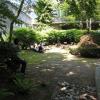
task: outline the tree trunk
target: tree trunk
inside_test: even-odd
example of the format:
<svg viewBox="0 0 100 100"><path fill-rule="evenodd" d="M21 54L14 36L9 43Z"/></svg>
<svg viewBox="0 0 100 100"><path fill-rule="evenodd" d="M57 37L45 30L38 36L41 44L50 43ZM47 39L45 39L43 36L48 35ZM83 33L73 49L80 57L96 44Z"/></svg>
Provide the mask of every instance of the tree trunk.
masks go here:
<svg viewBox="0 0 100 100"><path fill-rule="evenodd" d="M17 14L13 20L11 21L10 28L10 29L9 42L11 42L12 38L13 27L14 23L17 19L19 16L23 6L25 0L22 0L19 7Z"/></svg>
<svg viewBox="0 0 100 100"><path fill-rule="evenodd" d="M88 19L86 19L86 29L90 28L89 27Z"/></svg>
<svg viewBox="0 0 100 100"><path fill-rule="evenodd" d="M80 21L80 28L83 29L83 23L84 22Z"/></svg>
<svg viewBox="0 0 100 100"><path fill-rule="evenodd" d="M91 33L90 32L89 21L87 18L86 23L87 34Z"/></svg>
<svg viewBox="0 0 100 100"><path fill-rule="evenodd" d="M12 38L13 27L14 21L15 20L13 20L10 25L10 31L9 38L9 42L11 42Z"/></svg>
<svg viewBox="0 0 100 100"><path fill-rule="evenodd" d="M89 30L91 31L92 28L91 27L92 21L90 17L89 22Z"/></svg>

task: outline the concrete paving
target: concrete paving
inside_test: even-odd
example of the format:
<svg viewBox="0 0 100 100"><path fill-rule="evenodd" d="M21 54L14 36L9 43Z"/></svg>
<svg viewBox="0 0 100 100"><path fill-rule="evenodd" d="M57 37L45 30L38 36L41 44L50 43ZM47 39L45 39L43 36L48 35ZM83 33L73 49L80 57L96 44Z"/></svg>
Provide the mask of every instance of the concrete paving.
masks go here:
<svg viewBox="0 0 100 100"><path fill-rule="evenodd" d="M99 64L96 68L96 77L95 75L96 79L96 86L97 90L98 100L100 100L100 66Z"/></svg>

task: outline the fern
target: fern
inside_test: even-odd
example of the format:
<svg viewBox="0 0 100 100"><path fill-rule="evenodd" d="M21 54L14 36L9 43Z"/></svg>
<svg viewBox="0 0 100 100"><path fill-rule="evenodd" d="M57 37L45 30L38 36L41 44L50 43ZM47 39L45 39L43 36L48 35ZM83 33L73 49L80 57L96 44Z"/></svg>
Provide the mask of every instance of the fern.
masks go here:
<svg viewBox="0 0 100 100"><path fill-rule="evenodd" d="M16 88L16 91L21 93L25 94L29 93L33 85L31 80L25 79L19 76L17 77L13 80L13 81Z"/></svg>
<svg viewBox="0 0 100 100"><path fill-rule="evenodd" d="M14 93L10 92L6 89L1 89L0 92L0 100L2 100L9 96L14 96Z"/></svg>

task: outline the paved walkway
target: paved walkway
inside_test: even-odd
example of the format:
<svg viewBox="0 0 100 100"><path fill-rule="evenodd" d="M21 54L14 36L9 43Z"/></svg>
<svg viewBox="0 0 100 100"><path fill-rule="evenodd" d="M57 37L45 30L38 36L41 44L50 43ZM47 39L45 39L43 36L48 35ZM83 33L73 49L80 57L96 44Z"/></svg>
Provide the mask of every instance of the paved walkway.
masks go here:
<svg viewBox="0 0 100 100"><path fill-rule="evenodd" d="M43 59L43 63L39 64L33 64L28 66L31 66L27 68L26 77L27 77L31 78L34 82L39 83L43 83L41 84L45 87L38 90L35 90L34 94L33 92L34 97L29 99L30 100L50 100L53 94L55 94L55 91L59 91L55 89L57 87L59 82L68 82L69 84L73 84L73 83L78 85L79 87L79 91L81 95L81 89L84 87L89 86L93 87L94 90L95 88L95 70L96 66L100 64L100 59L90 59L78 58L70 54L69 55L69 51L64 49L55 47L51 47L51 49L47 51L44 55L49 55L45 57L47 57L50 59L44 58ZM96 90L95 93L91 94L92 95L96 98ZM84 91L85 93L88 91Z"/></svg>
<svg viewBox="0 0 100 100"><path fill-rule="evenodd" d="M96 77L95 75L96 82L96 86L97 90L98 100L100 100L100 63L98 66L97 64L96 71Z"/></svg>

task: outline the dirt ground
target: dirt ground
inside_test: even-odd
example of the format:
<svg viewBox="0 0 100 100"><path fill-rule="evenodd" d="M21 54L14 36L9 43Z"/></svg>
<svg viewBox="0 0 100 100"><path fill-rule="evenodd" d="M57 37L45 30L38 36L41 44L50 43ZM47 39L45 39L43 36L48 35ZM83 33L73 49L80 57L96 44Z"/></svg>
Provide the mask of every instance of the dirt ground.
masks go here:
<svg viewBox="0 0 100 100"><path fill-rule="evenodd" d="M77 84L80 88L86 86L91 86L95 88L95 68L99 63L100 65L100 59L91 59L76 57L70 54L68 48L66 49L61 48L63 47L56 47L52 46L54 47L50 47L50 49L45 52L44 55L46 55L46 58L43 58L43 59L42 63L32 64L28 65L26 72L26 78L31 78L29 79L33 80L34 84L41 84L35 88L31 95L32 96L25 97L25 96L20 99L18 97L15 99L20 100L51 100L53 94L55 94L56 88L57 87L59 82L63 82L65 81L71 84ZM96 93L95 94L96 96Z"/></svg>

